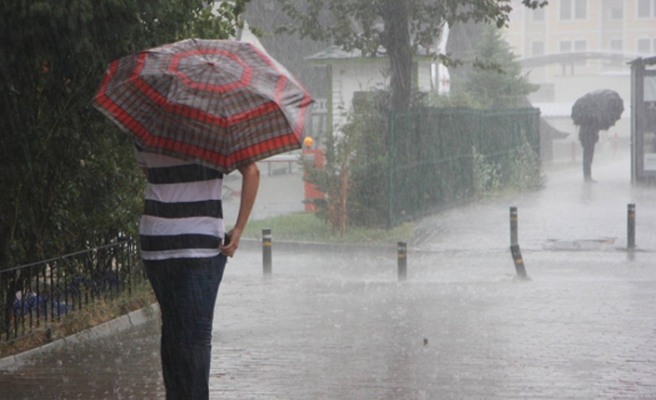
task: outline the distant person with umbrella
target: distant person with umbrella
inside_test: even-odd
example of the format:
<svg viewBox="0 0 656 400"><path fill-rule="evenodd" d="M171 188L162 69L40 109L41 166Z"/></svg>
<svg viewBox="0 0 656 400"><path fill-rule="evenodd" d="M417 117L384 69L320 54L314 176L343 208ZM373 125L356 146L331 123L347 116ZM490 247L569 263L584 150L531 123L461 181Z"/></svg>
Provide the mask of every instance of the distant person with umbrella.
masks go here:
<svg viewBox="0 0 656 400"><path fill-rule="evenodd" d="M234 255L256 198L259 182L259 171L255 162L276 154L301 148L307 109L313 102L304 87L279 64L262 51L245 42L191 39L140 52L112 62L94 99L94 106L135 139L137 147L137 161L147 174L145 206L140 225L141 255L160 307L162 320L161 351L162 367L167 400L208 400L212 328L215 302L227 260ZM223 176L237 169L243 177L240 207L234 228L226 234L221 203Z"/></svg>
<svg viewBox="0 0 656 400"><path fill-rule="evenodd" d="M580 126L579 135L579 139L583 148L583 169L584 181L589 183L596 182L591 175L591 166L593 161L595 145L599 140L599 134L600 130L606 130L615 124L621 117L624 110L623 101L617 92L606 89L589 92L577 100L573 106L571 116L575 125Z"/></svg>

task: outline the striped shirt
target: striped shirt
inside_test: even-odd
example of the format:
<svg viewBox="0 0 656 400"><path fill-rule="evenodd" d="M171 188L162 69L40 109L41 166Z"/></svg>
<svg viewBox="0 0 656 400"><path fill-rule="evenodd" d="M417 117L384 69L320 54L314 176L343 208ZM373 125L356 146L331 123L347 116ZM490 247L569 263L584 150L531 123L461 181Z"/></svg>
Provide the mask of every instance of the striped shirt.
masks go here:
<svg viewBox="0 0 656 400"><path fill-rule="evenodd" d="M140 223L139 231L141 242L141 255L144 260L160 260L176 258L189 258L212 257L219 254L219 245L225 233L222 211L222 191L223 175L220 171L171 157L137 150L136 155L139 166L147 168L147 182L144 211Z"/></svg>

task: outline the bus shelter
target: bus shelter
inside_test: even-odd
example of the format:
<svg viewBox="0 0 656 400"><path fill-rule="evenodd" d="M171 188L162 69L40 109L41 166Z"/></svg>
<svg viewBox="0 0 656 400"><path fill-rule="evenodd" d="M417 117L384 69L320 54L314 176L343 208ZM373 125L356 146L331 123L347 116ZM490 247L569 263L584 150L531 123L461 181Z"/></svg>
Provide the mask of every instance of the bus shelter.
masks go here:
<svg viewBox="0 0 656 400"><path fill-rule="evenodd" d="M656 184L656 56L646 58L639 58L630 62L631 68L631 183L639 183Z"/></svg>

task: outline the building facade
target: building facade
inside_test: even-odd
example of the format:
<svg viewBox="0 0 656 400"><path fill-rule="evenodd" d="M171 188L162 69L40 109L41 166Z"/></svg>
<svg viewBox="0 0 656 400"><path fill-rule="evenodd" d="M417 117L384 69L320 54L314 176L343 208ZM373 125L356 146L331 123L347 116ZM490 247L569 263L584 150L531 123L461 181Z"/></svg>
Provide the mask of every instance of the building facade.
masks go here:
<svg viewBox="0 0 656 400"><path fill-rule="evenodd" d="M586 93L600 89L616 90L625 101L625 113L620 121L606 133L602 132L602 141L628 140L630 133L629 115L631 92L630 61L640 57L646 58L656 54L656 0L550 0L548 6L533 11L521 5L521 0L513 0L513 11L505 36L522 64L531 82L540 85L540 89L529 97L535 106L541 108L543 116L560 129L572 133L578 133L568 115L574 102ZM570 135L567 141L576 140L576 135Z"/></svg>

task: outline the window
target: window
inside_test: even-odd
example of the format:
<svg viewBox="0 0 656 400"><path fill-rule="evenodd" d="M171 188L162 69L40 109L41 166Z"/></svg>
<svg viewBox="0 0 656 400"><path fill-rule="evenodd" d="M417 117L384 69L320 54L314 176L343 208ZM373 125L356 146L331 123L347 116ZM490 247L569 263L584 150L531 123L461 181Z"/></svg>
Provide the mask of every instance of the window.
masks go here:
<svg viewBox="0 0 656 400"><path fill-rule="evenodd" d="M560 0L560 20L587 19L587 0ZM653 1L655 0L648 0Z"/></svg>
<svg viewBox="0 0 656 400"><path fill-rule="evenodd" d="M638 0L638 6L637 10L638 14L638 18L652 18L656 17L656 0Z"/></svg>
<svg viewBox="0 0 656 400"><path fill-rule="evenodd" d="M621 7L617 8L611 8L610 14L610 18L612 19L619 20L623 19L623 8Z"/></svg>
<svg viewBox="0 0 656 400"><path fill-rule="evenodd" d="M561 53L567 53L572 51L572 42L570 41L561 41L559 47Z"/></svg>
<svg viewBox="0 0 656 400"><path fill-rule="evenodd" d="M650 39L646 39L642 38L644 39L638 39L637 44L637 49L638 53L645 54L649 54L651 51L651 43Z"/></svg>
<svg viewBox="0 0 656 400"><path fill-rule="evenodd" d="M560 53L579 52L587 52L587 40L577 40L575 41L562 41L559 43ZM582 58L572 63L580 66L586 65L586 59ZM574 57L577 59L579 57Z"/></svg>
<svg viewBox="0 0 656 400"><path fill-rule="evenodd" d="M606 14L607 18L611 20L619 20L623 19L623 0L606 0L605 5L606 9L608 10Z"/></svg>
<svg viewBox="0 0 656 400"><path fill-rule="evenodd" d="M544 21L545 19L545 8L543 7L539 7L541 8L534 9L532 13L532 17L533 21Z"/></svg>
<svg viewBox="0 0 656 400"><path fill-rule="evenodd" d="M539 56L544 54L545 52L545 47L544 42L540 41L533 41L532 44L531 55L534 56Z"/></svg>
<svg viewBox="0 0 656 400"><path fill-rule="evenodd" d="M611 7L610 12L610 19L623 19L624 17L624 9L621 5L618 7Z"/></svg>
<svg viewBox="0 0 656 400"><path fill-rule="evenodd" d="M574 51L579 52L583 52L587 51L587 41L583 40L578 40L574 42Z"/></svg>
<svg viewBox="0 0 656 400"><path fill-rule="evenodd" d="M609 49L614 52L622 52L623 48L623 43L622 39L611 39L609 45Z"/></svg>

